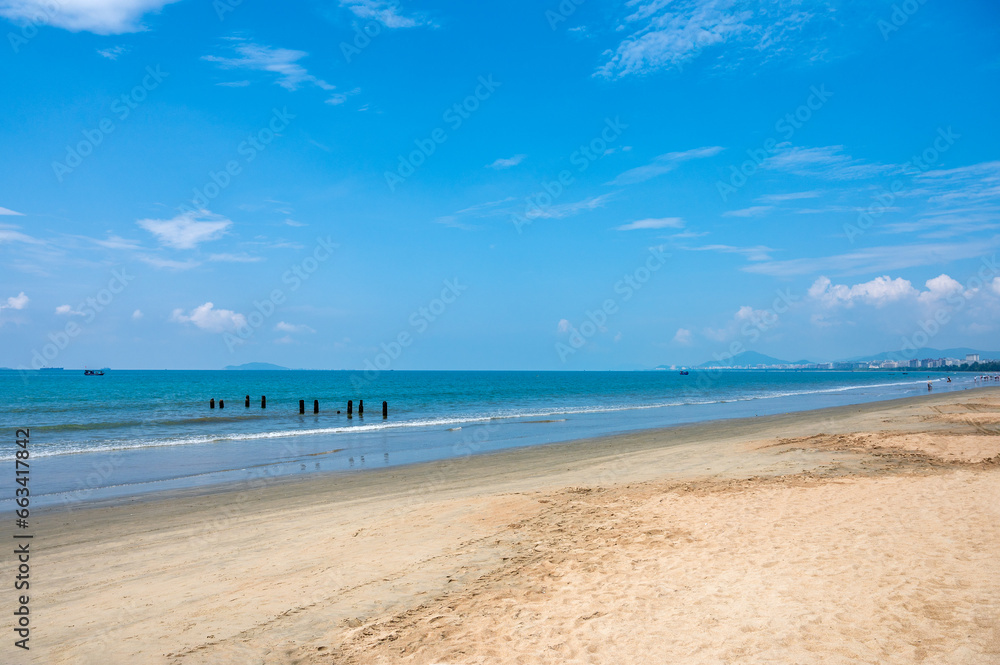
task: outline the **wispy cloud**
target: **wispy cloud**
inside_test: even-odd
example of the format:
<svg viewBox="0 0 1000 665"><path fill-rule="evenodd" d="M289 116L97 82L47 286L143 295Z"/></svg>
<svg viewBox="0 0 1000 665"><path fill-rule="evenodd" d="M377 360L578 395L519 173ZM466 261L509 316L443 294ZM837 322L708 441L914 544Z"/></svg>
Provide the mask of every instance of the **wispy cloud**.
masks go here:
<svg viewBox="0 0 1000 665"><path fill-rule="evenodd" d="M0 207L0 216L23 216L23 213L17 212L4 207Z"/></svg>
<svg viewBox="0 0 1000 665"><path fill-rule="evenodd" d="M180 261L172 260L150 255L140 255L137 258L144 263L153 267L161 269L180 270L186 270L198 267L201 263L191 259L184 261Z"/></svg>
<svg viewBox="0 0 1000 665"><path fill-rule="evenodd" d="M800 32L814 19L814 14L803 11L797 2L754 3L747 0L628 0L625 4L631 13L624 18L618 29L630 32L616 47L605 52L607 62L596 71L599 76L620 77L636 74L640 75L662 69L680 68L704 51L727 44L727 49L719 55L736 64L750 55L758 62L790 50L789 43L803 48Z"/></svg>
<svg viewBox="0 0 1000 665"><path fill-rule="evenodd" d="M683 248L689 251L708 251L720 253L733 254L741 255L751 261L770 261L771 257L770 254L775 251L773 248L761 245L748 247L743 247L720 244L713 244L704 246Z"/></svg>
<svg viewBox="0 0 1000 665"><path fill-rule="evenodd" d="M231 69L247 69L268 72L277 75L276 83L287 90L294 91L305 85L315 86L325 91L334 91L335 86L309 73L299 62L309 54L303 51L274 47L248 42L237 41L234 49L238 55L237 57L227 57L212 55L202 56L204 60L215 63L224 68Z"/></svg>
<svg viewBox="0 0 1000 665"><path fill-rule="evenodd" d="M581 213L603 207L617 192L602 195L589 197L578 201L562 204L537 207L533 207L524 214L527 219L559 219L574 216Z"/></svg>
<svg viewBox="0 0 1000 665"><path fill-rule="evenodd" d="M135 32L145 29L140 20L148 12L158 12L162 7L178 0L60 0L56 2L49 0L3 0L0 4L0 16L16 21L43 23L75 32L86 31L102 35Z"/></svg>
<svg viewBox="0 0 1000 665"><path fill-rule="evenodd" d="M423 26L435 26L433 22L426 18L418 15L407 15L403 13L398 3L394 0L340 0L340 6L349 10L356 16L363 19L377 21L389 28L411 28Z"/></svg>
<svg viewBox="0 0 1000 665"><path fill-rule="evenodd" d="M777 203L781 203L789 201L815 198L821 196L823 192L816 190L811 191L807 191L776 194L762 195L756 199L758 202L770 204Z"/></svg>
<svg viewBox="0 0 1000 665"><path fill-rule="evenodd" d="M39 245L44 244L44 242L17 230L20 227L7 225L5 226L0 226L0 244L7 242L19 242L27 244Z"/></svg>
<svg viewBox="0 0 1000 665"><path fill-rule="evenodd" d="M711 157L721 153L724 148L717 146L709 146L686 151L666 153L658 156L649 164L628 170L620 174L607 185L625 185L634 184L648 180L671 171L686 161Z"/></svg>
<svg viewBox="0 0 1000 665"><path fill-rule="evenodd" d="M245 254L217 253L209 256L208 260L212 262L245 263L251 263L263 261L263 257L258 257Z"/></svg>
<svg viewBox="0 0 1000 665"><path fill-rule="evenodd" d="M727 211L723 213L723 216L732 217L756 217L764 215L775 208L772 206L752 206L743 209Z"/></svg>
<svg viewBox="0 0 1000 665"><path fill-rule="evenodd" d="M192 249L205 242L217 239L222 236L232 223L229 219L206 211L196 212L186 212L168 220L145 219L135 222L142 228L153 234L162 245L176 249Z"/></svg>
<svg viewBox="0 0 1000 665"><path fill-rule="evenodd" d="M505 216L509 214L509 207L504 205L516 200L509 196L502 199L476 204L457 211L449 215L445 215L434 219L435 223L441 224L449 227L469 230L477 228L473 225L467 224L463 219Z"/></svg>
<svg viewBox="0 0 1000 665"><path fill-rule="evenodd" d="M952 243L934 243L872 247L848 253L824 257L804 258L759 263L741 268L747 272L763 274L779 277L784 277L824 273L852 274L879 273L920 266L933 265L955 260L979 257L1000 247L1000 235L989 239Z"/></svg>
<svg viewBox="0 0 1000 665"><path fill-rule="evenodd" d="M117 60L122 55L130 51L128 47L121 45L116 46L110 47L103 49L98 49L97 52L102 57L112 60Z"/></svg>
<svg viewBox="0 0 1000 665"><path fill-rule="evenodd" d="M680 228L684 227L684 219L676 217L670 217L666 218L650 218L638 220L615 227L615 230L621 231L625 231L649 229Z"/></svg>
<svg viewBox="0 0 1000 665"><path fill-rule="evenodd" d="M229 81L216 83L217 86L230 87L246 87L250 85L250 80L238 80L236 81Z"/></svg>
<svg viewBox="0 0 1000 665"><path fill-rule="evenodd" d="M866 162L860 159L856 159L844 153L844 146L839 145L810 148L792 146L789 142L778 145L779 151L763 162L762 167L796 175L834 180L851 180L876 177L901 172L901 168L894 165L886 165Z"/></svg>
<svg viewBox="0 0 1000 665"><path fill-rule="evenodd" d="M300 324L296 325L281 321L275 326L275 330L277 331L289 333L314 333L317 331L308 325Z"/></svg>
<svg viewBox="0 0 1000 665"><path fill-rule="evenodd" d="M487 166L491 168L499 170L510 168L519 164L526 158L526 154L517 154L509 158L499 158Z"/></svg>
<svg viewBox="0 0 1000 665"><path fill-rule="evenodd" d="M136 240L126 239L110 233L106 239L84 238L101 247L118 250L136 250L141 249L141 243Z"/></svg>

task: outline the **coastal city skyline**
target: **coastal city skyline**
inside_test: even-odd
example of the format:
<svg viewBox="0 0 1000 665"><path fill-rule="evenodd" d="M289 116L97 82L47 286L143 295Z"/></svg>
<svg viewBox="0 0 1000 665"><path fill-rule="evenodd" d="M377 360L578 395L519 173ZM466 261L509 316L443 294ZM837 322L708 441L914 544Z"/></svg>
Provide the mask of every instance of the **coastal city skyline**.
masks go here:
<svg viewBox="0 0 1000 665"><path fill-rule="evenodd" d="M998 8L985 3L770 4L766 7L696 0L678 3L513 2L500 6L372 0L287 4L287 22L274 22L266 8L231 0L203 3L130 0L80 11L78 4L14 0L2 4L6 86L0 197L0 339L0 367L217 368L254 361L309 368L360 368L385 356L388 369L648 369L662 364L688 366L742 351L820 362L907 349L965 347L990 350L1000 321L998 109Z"/></svg>

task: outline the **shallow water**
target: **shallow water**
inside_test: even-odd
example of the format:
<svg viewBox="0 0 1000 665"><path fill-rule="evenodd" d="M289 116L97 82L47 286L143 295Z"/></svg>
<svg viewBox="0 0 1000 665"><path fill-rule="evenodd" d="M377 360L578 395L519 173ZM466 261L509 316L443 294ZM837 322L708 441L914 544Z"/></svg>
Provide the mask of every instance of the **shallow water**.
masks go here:
<svg viewBox="0 0 1000 665"><path fill-rule="evenodd" d="M321 471L349 471L439 459L503 449L697 421L770 414L926 394L928 375L916 372L693 372L687 377L674 372L380 372L371 376L349 371L109 371L105 376L89 377L75 371L23 373L0 371L0 425L10 435L2 457L13 467L14 432L17 427L30 427L32 504L67 503L227 481ZM936 392L973 387L973 377L955 374L950 385L940 373L930 375ZM0 476L0 502L13 495L13 470ZM209 409L209 399L224 400L225 409ZM346 416L347 399L354 399L354 417ZM389 402L389 418L382 420L381 401ZM365 400L365 416L358 415L358 400ZM306 401L306 414L298 414L299 399ZM260 409L260 395L267 395L267 409ZM320 402L320 414L312 414L314 399ZM252 406L243 406L249 393Z"/></svg>

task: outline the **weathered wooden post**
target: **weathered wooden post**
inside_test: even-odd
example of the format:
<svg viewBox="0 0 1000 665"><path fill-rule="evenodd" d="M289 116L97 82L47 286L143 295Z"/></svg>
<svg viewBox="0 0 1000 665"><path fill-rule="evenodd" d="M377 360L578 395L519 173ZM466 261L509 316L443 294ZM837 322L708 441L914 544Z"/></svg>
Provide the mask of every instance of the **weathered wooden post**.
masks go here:
<svg viewBox="0 0 1000 665"><path fill-rule="evenodd" d="M383 401L382 406L382 413L383 419L387 419L388 409L387 405L387 401Z"/></svg>
<svg viewBox="0 0 1000 665"><path fill-rule="evenodd" d="M222 409L224 408L224 400L220 399L219 402L219 408Z"/></svg>
<svg viewBox="0 0 1000 665"><path fill-rule="evenodd" d="M299 412L300 414L304 414L304 404L305 404L304 400L300 400L299 403Z"/></svg>
<svg viewBox="0 0 1000 665"><path fill-rule="evenodd" d="M211 398L210 401L210 408L213 409L215 408L215 402L214 398Z"/></svg>
<svg viewBox="0 0 1000 665"><path fill-rule="evenodd" d="M358 411L359 417L363 417L363 400L359 400L359 404Z"/></svg>
<svg viewBox="0 0 1000 665"><path fill-rule="evenodd" d="M245 408L250 408L250 396L248 395L246 395L245 400Z"/></svg>
<svg viewBox="0 0 1000 665"><path fill-rule="evenodd" d="M319 411L319 404L318 400L314 400L314 408L313 413L318 415Z"/></svg>
<svg viewBox="0 0 1000 665"><path fill-rule="evenodd" d="M353 411L353 401L349 399L347 406L347 413L348 417L352 417Z"/></svg>
<svg viewBox="0 0 1000 665"><path fill-rule="evenodd" d="M261 395L261 407L262 409L266 408L266 396Z"/></svg>

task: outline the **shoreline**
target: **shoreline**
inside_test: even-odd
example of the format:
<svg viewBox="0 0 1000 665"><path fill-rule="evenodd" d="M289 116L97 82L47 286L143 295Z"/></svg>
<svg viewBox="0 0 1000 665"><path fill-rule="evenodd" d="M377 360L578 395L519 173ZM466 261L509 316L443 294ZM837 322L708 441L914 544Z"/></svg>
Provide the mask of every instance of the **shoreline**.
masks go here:
<svg viewBox="0 0 1000 665"><path fill-rule="evenodd" d="M691 442L712 434L719 427L746 428L750 432L788 425L801 428L804 424L859 412L864 413L924 401L938 399L945 401L969 391L1000 391L998 386L978 386L944 393L912 396L752 417L723 418L634 430L624 430L611 434L478 452L436 460L395 465L389 467L352 470L310 471L304 477L293 474L266 475L248 480L237 480L203 484L187 488L155 490L106 498L84 499L76 503L46 504L38 510L45 513L60 509L73 511L176 499L192 498L240 492L263 485L267 487L314 483L321 488L333 480L343 480L347 483L363 482L351 480L359 476L407 473L407 469L425 469L430 473L441 473L454 465L469 464L469 460L483 457L483 467L490 467L489 459L508 457L511 464L522 460L528 465L539 456L565 456L567 461L586 462L590 453L603 446L611 445L621 446L617 454L626 454L660 446L651 442L658 436L671 436L678 444ZM479 465L473 464L472 474L481 472Z"/></svg>
<svg viewBox="0 0 1000 665"><path fill-rule="evenodd" d="M924 642L920 648L945 661L955 649L989 649L990 629L970 619L951 624L919 614L923 602L939 602L943 592L963 616L985 617L1000 596L1000 564L991 553L1000 537L1000 388L953 392L743 420L727 420L533 447L353 474L230 487L38 514L33 545L45 553L37 582L38 661L47 663L397 663L405 653L414 662L643 662L647 646L670 662L711 662L736 655L725 650L740 642L758 656L742 662L815 662L808 650L826 643L786 631L820 615L824 631L854 630L855 611L868 632L857 644L898 643L903 637L869 597L907 613ZM784 579L802 580L802 590L785 591ZM913 662L873 656L868 646L856 647L879 662ZM769 605L746 605L746 598L770 597ZM936 589L938 600L923 598L924 589ZM949 662L991 662L978 657Z"/></svg>
<svg viewBox="0 0 1000 665"><path fill-rule="evenodd" d="M88 452L44 458L46 464L56 464L53 471L64 487L68 487L72 477L80 488L51 490L38 495L35 503L41 509L70 505L82 508L91 505L112 505L147 496L152 500L162 496L200 494L247 484L247 479L225 478L245 474L267 483L297 482L330 475L347 476L360 472L371 473L413 465L466 457L469 453L481 455L542 446L574 445L581 441L603 439L731 421L749 421L875 404L889 404L901 399L925 399L934 395L925 394L895 397L830 406L796 409L803 396L770 397L759 403L751 399L679 407L685 409L716 409L714 413L665 414L681 420L671 424L649 424L653 411L645 407L622 411L620 419L609 421L610 412L575 414L573 418L541 421L557 429L532 431L528 439L518 442L509 428L536 423L519 417L476 420L465 427L472 430L447 443L444 430L408 431L405 424L400 424L392 436L430 437L431 446L424 450L418 447L409 452L392 451L393 456L416 457L416 461L390 462L387 454L384 468L353 469L353 459L347 464L347 454L364 455L364 450L350 451L345 455L335 455L358 445L367 445L363 439L321 439L323 435L291 432L282 441L280 452L292 451L290 457L269 457L269 453L259 450L251 452L251 466L242 467L226 464L220 456L217 469L209 467L183 475L144 479L141 470L150 454L156 455L159 464L173 464L172 459L186 464L187 445ZM125 462L126 476L119 483L84 487L75 463L70 459L97 460L91 466L113 464L111 471L120 475L119 463ZM992 387L971 385L946 389L937 396ZM199 455L206 449L201 446L242 445L238 442L214 442L191 446ZM304 463L319 469L319 463L335 468L315 471L295 468ZM823 393L827 399L851 394L848 390ZM719 407L735 405L735 415L725 416ZM494 441L489 430L494 427L506 428ZM769 409L794 407L778 413L768 413ZM765 414L751 417L744 414L759 410ZM474 428L487 428L483 438L475 438L481 433ZM225 454L244 455L236 447ZM604 418L605 422L590 422L595 418Z"/></svg>

